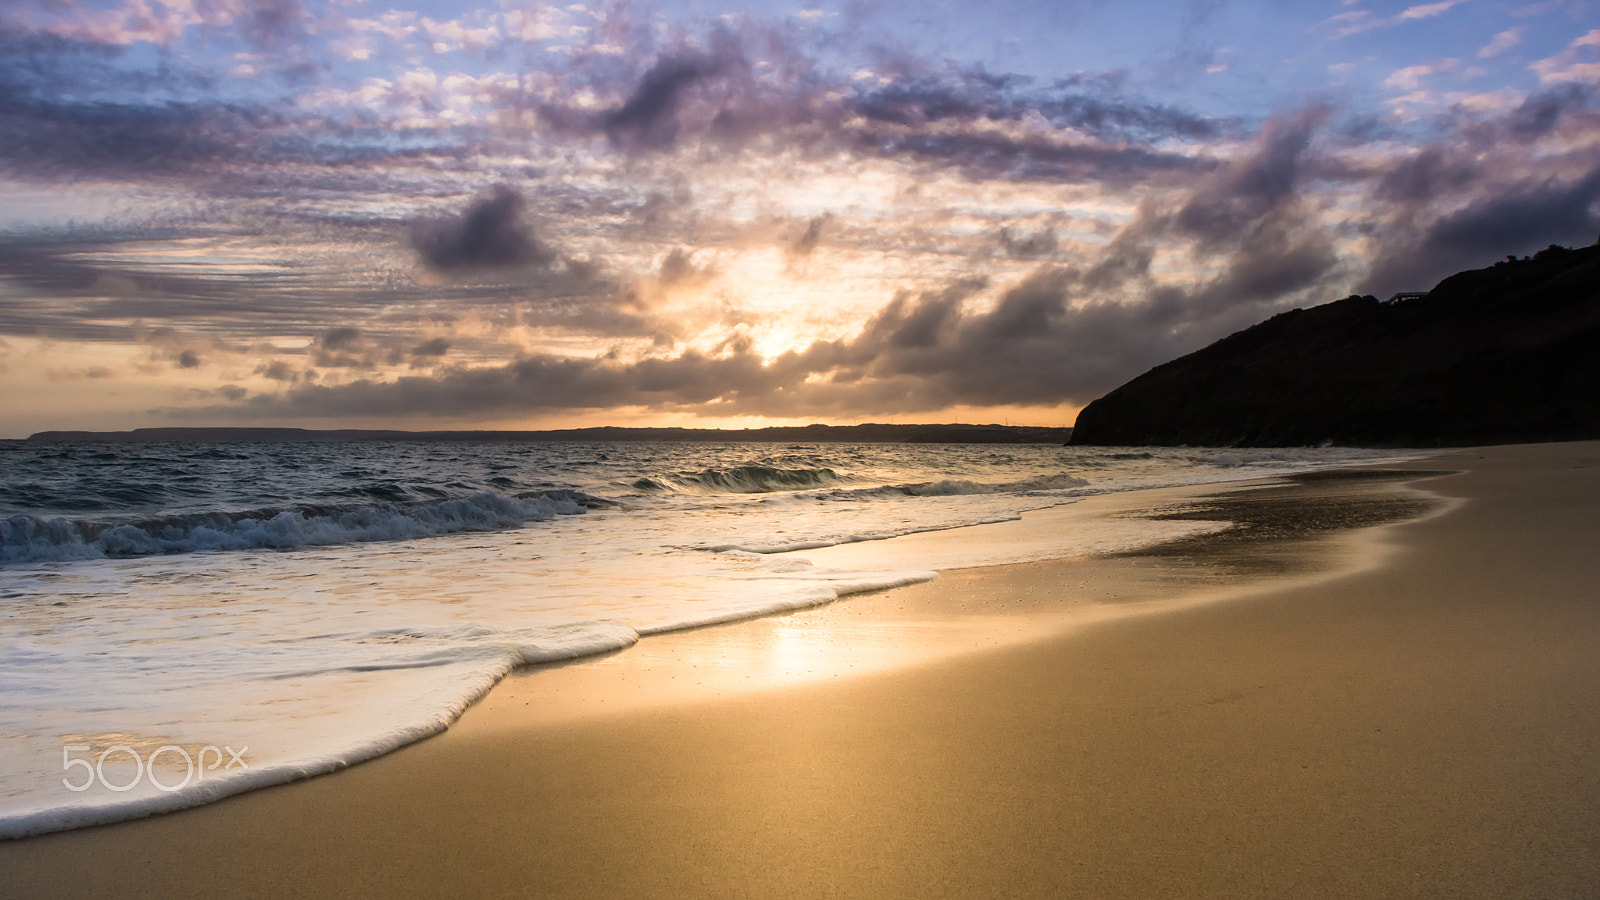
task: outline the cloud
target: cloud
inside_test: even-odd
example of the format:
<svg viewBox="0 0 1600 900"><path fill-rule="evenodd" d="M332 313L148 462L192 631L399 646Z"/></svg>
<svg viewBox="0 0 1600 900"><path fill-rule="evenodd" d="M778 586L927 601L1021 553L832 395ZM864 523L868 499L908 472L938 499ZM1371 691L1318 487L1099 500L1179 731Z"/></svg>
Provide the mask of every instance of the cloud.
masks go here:
<svg viewBox="0 0 1600 900"><path fill-rule="evenodd" d="M1375 260L1359 291L1383 295L1402 290L1425 290L1456 270L1485 266L1510 253L1528 253L1552 244L1587 246L1600 231L1600 167L1596 167L1576 179L1547 178L1522 180L1483 194L1464 207L1429 221L1407 233L1397 230L1387 236L1385 251Z"/></svg>
<svg viewBox="0 0 1600 900"><path fill-rule="evenodd" d="M1254 271L1240 265L1224 280L1209 286L1210 296L1188 295L1180 291L1153 292L1143 300L1120 302L1096 298L1075 268L1044 265L1004 290L991 308L973 307L968 301L982 282L960 281L941 291L898 296L853 342L807 351L814 360L835 363L852 377L846 382L858 392L849 401L886 408L903 403L914 409L934 409L953 404L1050 404L1087 402L1150 366L1197 347L1256 316L1262 296L1283 284L1266 284L1271 279L1303 285L1307 273L1324 271L1321 256L1308 266L1303 259L1287 265L1294 273ZM1228 291L1250 288L1253 276L1258 296ZM1263 252L1247 256L1254 261L1278 260ZM1290 257L1305 255L1290 247ZM831 394L844 395L837 384Z"/></svg>
<svg viewBox="0 0 1600 900"><path fill-rule="evenodd" d="M299 386L279 394L253 396L246 403L182 413L271 419L415 415L450 418L528 413L546 410L636 407L701 414L844 415L935 410L954 404L1082 404L1150 366L1252 321L1262 305L1315 282L1329 269L1332 252L1318 234L1293 240L1276 231L1266 231L1235 253L1220 276L1190 292L1167 289L1136 303L1093 299L1075 268L1045 265L1000 291L992 305L976 302L990 284L984 278L961 278L933 291L899 292L849 340L823 340L764 361L747 338L736 336L711 353L690 348L674 355L625 361L610 353L589 358L530 353L503 365L451 368L428 375Z"/></svg>
<svg viewBox="0 0 1600 900"><path fill-rule="evenodd" d="M1576 82L1600 83L1600 61L1595 60L1600 51L1600 29L1594 29L1573 40L1565 50L1554 56L1534 62L1529 67L1539 74L1541 83Z"/></svg>
<svg viewBox="0 0 1600 900"><path fill-rule="evenodd" d="M705 49L684 40L668 51L654 52L648 39L630 35L631 48L625 57L654 59L650 66L631 81L619 77L610 53L579 58L573 77L614 100L597 110L594 103L572 103L568 97L545 97L537 105L539 119L554 133L568 135L603 134L610 146L633 156L673 151L680 143L711 139L735 144L748 133L773 127L791 104L804 101L783 90L785 85L758 82L745 55L745 43L758 40L756 36L738 33L725 21L710 31ZM774 33L765 35L770 50L793 54ZM625 18L607 19L615 31L628 32L630 23Z"/></svg>
<svg viewBox="0 0 1600 900"><path fill-rule="evenodd" d="M1270 218L1236 251L1227 258L1222 274L1195 293L1189 302L1189 315L1283 301L1310 287L1317 286L1323 277L1333 271L1338 261L1331 242L1321 230L1298 220L1298 209Z"/></svg>
<svg viewBox="0 0 1600 900"><path fill-rule="evenodd" d="M696 83L717 73L719 67L713 60L691 56L663 58L644 74L633 93L617 108L600 116L601 128L614 145L631 150L661 149L671 145L677 135L678 127L675 118L683 93Z"/></svg>
<svg viewBox="0 0 1600 900"><path fill-rule="evenodd" d="M557 258L554 252L536 240L522 217L523 199L520 192L501 184L487 197L474 201L461 216L442 219L427 219L414 222L410 234L411 245L429 267L443 271L466 271L497 268L546 265Z"/></svg>
<svg viewBox="0 0 1600 900"><path fill-rule="evenodd" d="M1293 113L1275 116L1264 123L1254 152L1220 167L1202 182L1172 220L1173 225L1181 232L1199 239L1203 245L1214 246L1239 238L1297 194L1300 171L1316 128L1328 119L1329 109L1317 106Z"/></svg>
<svg viewBox="0 0 1600 900"><path fill-rule="evenodd" d="M1457 6L1467 2L1467 0L1443 0L1439 2L1412 6L1399 13L1398 19L1404 21L1425 19L1440 15Z"/></svg>
<svg viewBox="0 0 1600 900"><path fill-rule="evenodd" d="M1055 230L1047 226L1031 234L1021 229L1014 231L1008 227L1002 227L997 237L1001 247L1006 254L1015 259L1038 259L1053 256L1057 251L1059 245Z"/></svg>
<svg viewBox="0 0 1600 900"><path fill-rule="evenodd" d="M662 259L657 277L659 283L664 289L702 286L717 276L713 266L696 266L692 253L681 248L675 248Z"/></svg>
<svg viewBox="0 0 1600 900"><path fill-rule="evenodd" d="M303 374L284 360L274 360L257 367L256 372L271 380L283 382L298 382Z"/></svg>
<svg viewBox="0 0 1600 900"><path fill-rule="evenodd" d="M102 379L111 377L115 374L111 369L101 366L91 366L79 369L49 369L44 372L46 380L53 382L62 382L92 379Z"/></svg>
<svg viewBox="0 0 1600 900"><path fill-rule="evenodd" d="M981 279L970 278L954 282L941 291L916 295L902 290L866 324L857 343L870 347L882 347L891 350L920 350L937 346L945 340L960 316L962 304L986 283Z"/></svg>
<svg viewBox="0 0 1600 900"><path fill-rule="evenodd" d="M995 132L884 134L862 131L851 135L857 152L889 158L906 157L953 168L968 178L1070 183L1135 181L1152 173L1204 170L1208 163L1177 152L1153 150L1144 146L1082 141L1041 134L1015 135Z"/></svg>
<svg viewBox="0 0 1600 900"><path fill-rule="evenodd" d="M1343 38L1374 30L1393 27L1438 16L1469 0L1443 0L1439 2L1411 6L1392 16L1382 16L1368 9L1347 9L1324 20L1321 25L1331 27L1335 38Z"/></svg>
<svg viewBox="0 0 1600 900"><path fill-rule="evenodd" d="M1481 176L1480 167L1470 154L1454 152L1447 144L1431 144L1412 156L1401 161L1380 178L1372 192L1379 198L1406 203L1426 202L1455 192L1470 185Z"/></svg>
<svg viewBox="0 0 1600 900"><path fill-rule="evenodd" d="M246 41L254 45L264 47L275 47L302 35L310 17L300 0L248 0L239 19L239 31Z"/></svg>
<svg viewBox="0 0 1600 900"><path fill-rule="evenodd" d="M178 42L191 28L234 29L242 40L256 46L272 46L302 35L310 17L299 0L227 0L201 3L181 2L152 4L141 0L123 0L122 4L99 8L76 8L71 4L39 3L33 15L5 22L12 30L110 46L125 46L137 43L168 45Z"/></svg>
<svg viewBox="0 0 1600 900"><path fill-rule="evenodd" d="M775 386L774 376L748 346L735 346L724 356L711 356L692 350L668 359L648 359L628 364L604 357L584 359L540 354L525 356L502 365L474 368L455 368L436 375L405 375L388 382L361 380L340 385L302 385L276 395L257 395L242 404L226 408L232 413L261 417L466 416L558 409L585 409L643 405L702 404L747 393L765 394Z"/></svg>
<svg viewBox="0 0 1600 900"><path fill-rule="evenodd" d="M9 135L0 145L0 160L36 177L78 178L86 175L102 177L168 175L214 172L227 164L254 159L265 135L273 130L272 116L246 107L186 104L146 105L32 100L14 95L0 100L0 129Z"/></svg>
<svg viewBox="0 0 1600 900"><path fill-rule="evenodd" d="M739 152L756 142L769 141L820 158L842 152L871 157L906 157L981 170L983 175L1038 180L1085 178L1092 171L1136 172L1145 168L1167 169L1193 164L1179 153L1151 150L1147 143L1169 140L1189 141L1224 135L1238 125L1122 95L1117 79L1077 75L1040 86L1020 76L917 62L901 74L856 78L827 72L782 29L724 25L712 30L704 48L685 42L670 51L651 54L652 65L630 82L618 79L614 64L580 60L572 78L599 96L579 103L564 91L537 100L538 119L552 136L604 136L609 146L636 158L691 149L704 153ZM509 95L505 101L522 109L528 99Z"/></svg>
<svg viewBox="0 0 1600 900"><path fill-rule="evenodd" d="M1256 120L1204 114L1140 94L1215 58L1197 34L1216 2L1195 2L1171 70L1033 78L922 54L834 25L738 16L695 32L629 9L544 11L528 46L509 31L512 14L490 11L440 23L412 13L363 23L332 10L304 33L309 46L370 34L359 70L335 62L287 81L226 81L234 62L267 68L291 50L229 56L213 70L195 62L192 43L132 49L36 34L26 53L0 54L0 162L27 204L96 210L113 197L137 213L33 242L0 235L0 275L14 292L0 308L0 335L137 344L162 328L185 337L146 347L159 370L194 362L220 417L455 417L628 405L687 413L857 416L964 404L1083 401L1152 365L1282 308L1347 295L1357 279L1403 288L1514 250L1594 236L1593 192L1585 193L1600 121L1585 68L1600 38L1580 38L1534 71L1549 82L1536 93L1430 94L1426 118L1315 103ZM1345 25L1434 27L1448 3L1368 14L1347 3ZM1428 89L1451 61L1434 61L1389 75L1392 92ZM262 37L294 34L298 3L260 4ZM1347 53L1357 94L1390 69ZM779 346L789 324L824 327L827 338ZM254 392L242 400L213 392L225 377ZM1246 78L1253 56L1241 47L1227 57ZM1510 57L1507 31L1484 47ZM154 53L167 62L159 74L139 61Z"/></svg>
<svg viewBox="0 0 1600 900"><path fill-rule="evenodd" d="M1423 79L1436 74L1453 70L1457 64L1457 60L1448 58L1433 63L1411 66L1394 71L1384 81L1385 86L1404 91L1417 91L1421 86Z"/></svg>
<svg viewBox="0 0 1600 900"><path fill-rule="evenodd" d="M360 329L353 327L339 327L326 332L321 338L320 343L323 349L327 351L337 351L350 349L360 343L363 336Z"/></svg>
<svg viewBox="0 0 1600 900"><path fill-rule="evenodd" d="M1506 118L1505 129L1514 140L1525 143L1539 139L1556 131L1562 120L1591 108L1595 95L1594 90L1585 86L1568 83L1545 92L1529 96Z"/></svg>
<svg viewBox="0 0 1600 900"><path fill-rule="evenodd" d="M809 258L820 244L824 228L833 220L832 213L824 213L810 219L802 232L789 241L785 248L785 253L791 264Z"/></svg>
<svg viewBox="0 0 1600 900"><path fill-rule="evenodd" d="M1495 57L1516 46L1522 42L1523 29L1519 27L1510 29L1497 33L1478 53L1478 57L1486 59Z"/></svg>
<svg viewBox="0 0 1600 900"><path fill-rule="evenodd" d="M449 339L440 337L425 341L411 348L409 352L413 357L444 357L449 351L452 343Z"/></svg>
<svg viewBox="0 0 1600 900"><path fill-rule="evenodd" d="M1370 10L1354 9L1338 13L1323 21L1323 25L1332 27L1336 39L1346 37L1385 26L1387 22L1374 14Z"/></svg>
<svg viewBox="0 0 1600 900"><path fill-rule="evenodd" d="M1108 81L1081 76L1062 79L1043 89L1034 87L1032 80L1021 76L994 74L978 68L912 77L871 88L858 88L850 100L850 111L870 121L906 126L920 126L953 121L1012 122L1040 116L1056 127L1073 129L1107 140L1146 139L1166 137L1203 138L1221 134L1224 124L1177 108L1120 96L1116 85Z"/></svg>

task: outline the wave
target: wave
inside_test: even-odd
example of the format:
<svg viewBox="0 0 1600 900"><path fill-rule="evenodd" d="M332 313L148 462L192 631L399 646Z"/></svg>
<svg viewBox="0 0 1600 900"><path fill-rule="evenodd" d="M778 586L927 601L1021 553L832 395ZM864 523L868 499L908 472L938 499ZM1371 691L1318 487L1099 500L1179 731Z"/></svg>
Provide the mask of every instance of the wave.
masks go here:
<svg viewBox="0 0 1600 900"><path fill-rule="evenodd" d="M650 492L707 493L767 493L822 488L848 480L830 468L781 468L758 465L744 465L723 469L707 469L700 471L641 477L629 483L634 489Z"/></svg>
<svg viewBox="0 0 1600 900"><path fill-rule="evenodd" d="M880 497L938 497L1049 492L1069 491L1088 486L1091 481L1066 473L1057 473L1016 481L993 483L956 479L829 491L798 495L798 499L850 499Z"/></svg>
<svg viewBox="0 0 1600 900"><path fill-rule="evenodd" d="M764 555L817 549L846 544L884 540L919 533L953 530L970 526L992 524L1020 519L1019 513L1002 513L984 516L976 516L953 523L946 522L921 525L904 525L874 531L847 533L813 539L779 540L760 542L736 542L704 545L694 548L716 553L737 552Z"/></svg>
<svg viewBox="0 0 1600 900"><path fill-rule="evenodd" d="M948 496L1066 490L1088 486L1089 480L1064 473L1055 474L1017 481L993 484L962 480L946 480L921 484L897 486L905 493L914 496Z"/></svg>
<svg viewBox="0 0 1600 900"><path fill-rule="evenodd" d="M409 539L465 532L502 530L563 515L583 514L589 508L611 503L576 490L526 492L510 497L488 492L447 500L335 505L301 505L238 511L214 511L107 520L19 515L0 520L0 564L133 557L199 551L267 549L282 550L310 546Z"/></svg>

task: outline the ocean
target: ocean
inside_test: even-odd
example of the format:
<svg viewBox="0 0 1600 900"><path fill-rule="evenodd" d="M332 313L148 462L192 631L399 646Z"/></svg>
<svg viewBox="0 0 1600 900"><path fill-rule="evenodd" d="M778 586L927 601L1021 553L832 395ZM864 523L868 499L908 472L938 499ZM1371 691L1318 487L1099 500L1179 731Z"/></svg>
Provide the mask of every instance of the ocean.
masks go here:
<svg viewBox="0 0 1600 900"><path fill-rule="evenodd" d="M1130 549L1217 525L1134 520L1114 530L1056 534L1025 545L960 541L931 569L829 569L805 559L807 549L999 522L1099 493L1228 481L1405 458L1405 454L1335 448L1254 450L1065 447L1046 445L477 442L53 443L0 441L0 837L13 837L149 815L343 767L437 733L512 668L617 651L655 634L801 609L937 577L938 570Z"/></svg>

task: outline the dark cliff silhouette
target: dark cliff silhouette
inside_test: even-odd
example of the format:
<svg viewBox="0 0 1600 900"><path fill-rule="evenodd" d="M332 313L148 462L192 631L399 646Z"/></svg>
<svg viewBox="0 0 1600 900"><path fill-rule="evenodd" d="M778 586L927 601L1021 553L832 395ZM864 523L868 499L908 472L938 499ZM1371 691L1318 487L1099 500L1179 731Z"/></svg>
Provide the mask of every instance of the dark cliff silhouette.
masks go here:
<svg viewBox="0 0 1600 900"><path fill-rule="evenodd" d="M1600 246L1572 250L1553 246L1535 255L1453 275L1425 294L1399 294L1385 303L1372 296L1354 296L1318 307L1287 312L1143 374L1087 406L1076 421L1072 445L1302 446L1326 443L1375 446L1440 446L1600 438Z"/></svg>

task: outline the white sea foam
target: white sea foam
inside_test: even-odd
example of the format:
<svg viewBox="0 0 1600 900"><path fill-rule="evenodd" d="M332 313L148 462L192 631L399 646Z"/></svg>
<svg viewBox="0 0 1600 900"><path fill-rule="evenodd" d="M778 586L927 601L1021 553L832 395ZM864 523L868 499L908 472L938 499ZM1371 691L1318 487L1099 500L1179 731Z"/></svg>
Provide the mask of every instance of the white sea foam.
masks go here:
<svg viewBox="0 0 1600 900"><path fill-rule="evenodd" d="M13 837L178 809L251 788L337 769L438 732L512 667L575 658L628 647L642 635L719 623L824 604L849 593L886 588L934 577L932 572L838 572L745 554L672 554L637 543L620 557L562 570L551 563L581 560L609 526L596 517L544 536L533 552L518 532L460 535L427 542L426 567L416 565L416 543L340 547L265 556L260 552L74 563L72 582L47 587L62 571L60 566L14 567L18 595L7 600L18 622L46 623L59 604L94 613L92 624L9 638L0 648L0 677L9 687L0 712L0 752L0 837ZM69 758L93 760L112 746L132 747L144 755L159 746L248 748L243 769L213 773L174 792L145 782L123 793L97 782L81 793L66 790L62 778L81 779L81 769L63 769L68 747L88 747ZM135 778L121 750L110 761L106 781L117 786ZM126 584L163 583L160 599L118 596Z"/></svg>

